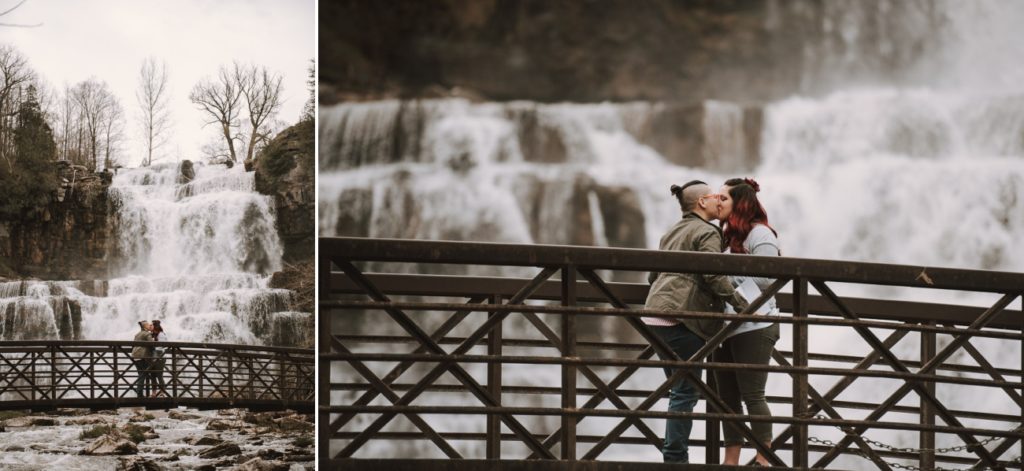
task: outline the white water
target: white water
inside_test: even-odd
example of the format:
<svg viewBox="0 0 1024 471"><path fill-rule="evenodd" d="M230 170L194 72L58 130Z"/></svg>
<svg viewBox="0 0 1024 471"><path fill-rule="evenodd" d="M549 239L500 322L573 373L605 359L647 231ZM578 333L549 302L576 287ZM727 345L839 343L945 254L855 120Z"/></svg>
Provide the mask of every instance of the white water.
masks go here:
<svg viewBox="0 0 1024 471"><path fill-rule="evenodd" d="M320 110L320 233L326 235L655 247L660 236L680 215L668 187L696 178L715 183L736 176L754 176L762 184L761 196L787 256L1024 272L1024 60L1024 43L1016 40L1024 12L1021 2L939 2L900 3L903 16L888 17L883 2L826 2L825 29L836 30L840 42L804 52L818 55L822 71L837 70L836 76L890 53L904 33L928 39L929 54L908 62L898 86L884 81L888 71L875 70L875 80L829 78L836 88L819 96L795 96L763 105L763 126L755 137L743 134L741 106L724 100L706 101L694 117L705 144L691 150L700 156L684 167L660 152L648 126L670 103L595 104L471 103L459 99L344 104ZM939 386L938 397L952 409L1018 414L1019 408L1000 391L988 388ZM992 295L838 285L839 293L986 306L996 299ZM811 352L864 355L870 348L853 331L811 328ZM1012 369L1021 367L1019 342L972 341L994 364ZM862 379L838 399L880 401L899 386L900 382ZM439 456L432 443L372 443L366 455ZM557 385L557 370L531 368L505 372L505 384ZM661 460L652 446L610 448L601 459ZM905 29L879 30L878 50L856 49L871 17ZM897 446L917 447L917 434L872 430L866 436ZM431 417L440 430L482 430L482 423L451 416ZM917 336L909 336L894 349L904 359L918 357ZM660 373L649 371L623 387L650 388L660 383ZM832 464L847 469L876 469L867 460L845 456ZM768 394L789 394L790 382L784 375L772 375ZM611 425L609 420L587 419L580 433L605 433ZM744 137L760 139L757 159L742 155ZM842 435L832 428L814 428L812 435L837 441ZM482 457L482 445L459 443L459 452ZM506 327L506 335L533 336L532 328ZM822 393L835 381L826 377L810 381ZM944 29L932 33L926 15L937 15ZM960 445L956 436L939 435L938 446ZM915 417L890 413L882 420L917 422ZM975 420L962 420L966 426L1006 427ZM868 411L843 410L846 418L864 418ZM790 349L790 333L784 328L780 349ZM961 352L949 362L976 365ZM554 422L536 423L538 431L553 431ZM691 449L693 461L702 462L703 450ZM774 414L789 415L790 408L774 405ZM662 421L647 421L656 432L663 432ZM356 421L345 429L357 430L367 423ZM703 436L703 426L695 426L694 437ZM917 405L913 393L902 404ZM336 368L335 379L351 373ZM335 403L351 397L336 392Z"/></svg>
<svg viewBox="0 0 1024 471"><path fill-rule="evenodd" d="M274 223L275 217L271 199L254 191L253 174L241 168L197 165L195 179L188 183L178 183L178 164L169 164L120 171L108 193L116 215L111 232L117 251L110 262L113 279L84 288L79 282L13 282L0 285L0 330L0 339L72 338L132 340L139 320L160 319L171 341L203 341L252 344L305 341L311 338L312 315L293 312L292 291L268 288L270 274L281 269L283 251ZM62 317L61 304L69 299L81 305L80 330L74 336L60 335L57 325ZM298 339L293 332L311 331Z"/></svg>

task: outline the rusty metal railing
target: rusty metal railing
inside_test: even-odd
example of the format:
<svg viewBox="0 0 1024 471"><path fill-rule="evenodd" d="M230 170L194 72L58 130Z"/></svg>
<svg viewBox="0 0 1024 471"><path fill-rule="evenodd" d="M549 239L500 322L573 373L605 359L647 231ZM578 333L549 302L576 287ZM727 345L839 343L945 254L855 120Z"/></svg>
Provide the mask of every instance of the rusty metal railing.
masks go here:
<svg viewBox="0 0 1024 471"><path fill-rule="evenodd" d="M788 258L601 248L321 237L319 268L319 450L321 462L380 455L381 450L404 450L402 442L428 440L447 458L593 460L612 446L661 446L661 438L644 420L687 417L706 421L706 439L691 441L691 447L704 447L706 463L719 461L719 423L736 429L777 466L824 468L842 455L859 455L884 470L900 467L935 470L949 464L998 469L1019 466L1019 451L1011 452L1023 437L1022 361L998 366L970 341L977 339L1022 352L1022 312L1006 309L1024 292L1024 274ZM792 343L791 351L774 351L771 366L706 362L711 352L743 321L765 318L744 314L642 310L647 284L605 282L609 274L648 271L763 276L778 279L746 312L752 312L773 294L785 315L775 317ZM791 379L791 395L769 397L770 403L791 405L791 415L747 416L728 409L711 384L686 368L699 365L702 369L764 371ZM837 282L988 293L999 298L989 308L839 296L833 289ZM691 358L679 358L639 320L643 317L725 318L728 324ZM997 411L952 409L937 396L936 386L1002 389L1012 407ZM653 409L673 383L683 377L698 387L707 403L706 412L672 413ZM869 347L866 355L809 350L809 328L854 331ZM502 376L512 368L557 368L559 384L505 384ZM840 397L855 383L872 380L900 385L882 400ZM452 271L499 271L505 267L531 267L533 278L431 275L441 265ZM918 447L892 446L866 436L868 430L894 430L917 435ZM769 447L757 442L744 422L769 422L783 426ZM674 376L645 385L634 385L637 371L674 366ZM443 417L480 417L487 423L472 430L441 429ZM900 358L893 346L915 336L914 358ZM618 421L612 426L579 428L584 418ZM618 342L593 333L595 324L626 338ZM842 430L838 441L818 439L811 431L831 431ZM956 437L961 446L936 447L936 436ZM558 405L514 405L522 395ZM377 333L366 327L387 322L396 328ZM412 426L387 428L398 415ZM949 361L956 355L971 358L977 365ZM835 382L826 390L818 382L825 377ZM916 418L911 422L889 418L908 414ZM916 405L905 404L911 392L919 398ZM511 443L521 444L519 454L510 454ZM482 442L483 450L460 444ZM456 381L439 381L445 373ZM787 462L777 451L789 451ZM791 293L778 292L789 283ZM417 373L419 380L401 380Z"/></svg>
<svg viewBox="0 0 1024 471"><path fill-rule="evenodd" d="M28 409L49 411L58 408L111 408L137 406L156 408L187 406L203 409L244 407L256 410L290 410L313 411L315 358L311 349L224 344L174 342L160 342L156 344L162 351L159 368L147 368L154 381L142 385L143 395L138 394L139 371L131 355L134 346L154 347L154 342L112 341L0 341L0 410ZM162 385L156 379L157 374L163 379Z"/></svg>

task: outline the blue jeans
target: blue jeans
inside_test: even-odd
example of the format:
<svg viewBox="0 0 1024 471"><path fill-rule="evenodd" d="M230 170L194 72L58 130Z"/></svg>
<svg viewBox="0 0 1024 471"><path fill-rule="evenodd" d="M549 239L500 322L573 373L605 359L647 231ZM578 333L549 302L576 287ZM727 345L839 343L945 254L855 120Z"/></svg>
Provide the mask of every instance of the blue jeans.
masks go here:
<svg viewBox="0 0 1024 471"><path fill-rule="evenodd" d="M662 450L664 462L669 463L688 463L688 445L689 437L692 427L692 419L671 418L666 420L666 428L664 445ZM674 326L647 326L670 347L681 360L687 360L705 344L704 340L680 323ZM695 386L684 380L680 380L669 391L669 412L692 412L699 397ZM699 379L703 371L697 367L691 370ZM670 377L674 373L673 369L665 368L666 377Z"/></svg>
<svg viewBox="0 0 1024 471"><path fill-rule="evenodd" d="M137 397L141 398L145 397L144 392L148 394L150 386L148 380L150 376L149 369L150 361L145 358L132 359L138 375L136 380L133 384L133 386L136 391Z"/></svg>

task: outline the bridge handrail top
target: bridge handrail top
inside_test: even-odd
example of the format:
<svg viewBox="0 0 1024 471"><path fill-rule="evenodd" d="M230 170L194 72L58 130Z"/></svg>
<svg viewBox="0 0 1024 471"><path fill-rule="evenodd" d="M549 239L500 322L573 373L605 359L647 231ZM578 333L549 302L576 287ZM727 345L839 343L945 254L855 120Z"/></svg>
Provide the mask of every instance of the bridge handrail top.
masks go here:
<svg viewBox="0 0 1024 471"><path fill-rule="evenodd" d="M1020 292L1024 283L1024 273L988 270L790 257L773 257L732 254L720 254L629 248L558 245L346 237L319 237L320 258L342 256L351 261L366 261L535 267L571 264L581 268L639 271L744 275L772 277L800 277L827 281L910 287L1008 293Z"/></svg>
<svg viewBox="0 0 1024 471"><path fill-rule="evenodd" d="M159 348L174 347L183 347L213 350L233 350L286 353L292 353L313 356L316 349L308 348L266 346L239 344L224 344L204 342L146 341L100 340L19 340L17 341L0 341L0 347L16 347L20 346L39 347L62 346L91 346L100 347L123 346L143 346Z"/></svg>

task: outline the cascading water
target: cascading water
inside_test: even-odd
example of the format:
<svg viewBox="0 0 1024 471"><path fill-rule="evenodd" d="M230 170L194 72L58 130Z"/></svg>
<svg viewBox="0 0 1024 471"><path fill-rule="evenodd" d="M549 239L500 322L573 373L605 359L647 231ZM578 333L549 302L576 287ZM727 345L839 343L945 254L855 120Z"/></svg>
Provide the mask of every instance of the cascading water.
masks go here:
<svg viewBox="0 0 1024 471"><path fill-rule="evenodd" d="M821 55L812 77L856 63L862 79L870 65L896 67L871 56L895 58L879 28L905 22L909 28L941 22L927 56L914 58L897 86L845 82L838 76L829 78L834 90L815 97L797 96L754 107L717 99L692 106L667 103L592 104L472 103L462 100L391 101L343 104L320 110L320 235L491 241L517 243L600 245L655 248L661 235L680 215L668 187L696 178L715 184L733 176L755 176L761 184L763 200L786 256L1024 272L1024 155L1024 48L1012 39L1024 15L1021 3L983 2L903 2L896 17L866 13L863 2L827 3L823 30L837 30L836 43L804 52ZM939 386L938 397L952 409L1013 413L1019 408L1000 391L986 388ZM841 294L990 306L993 296L843 285L835 288ZM870 348L850 330L812 329L811 351L862 355ZM881 400L900 385L892 381L863 379L838 399ZM1020 344L976 341L989 360L1012 369L1020 366ZM660 460L652 447L613 449L602 459ZM898 446L917 446L917 437L874 429L867 436ZM532 370L511 375L524 384L558 383L556 372L548 379ZM897 345L896 354L915 359L919 353L916 337ZM875 469L860 458L842 457L835 465L851 469ZM788 378L778 375L769 382L769 393L789 394ZM645 388L661 382L655 371L638 382ZM938 446L960 445L955 436L939 435ZM879 38L876 52L865 48L867 33ZM810 381L821 392L833 381L816 377ZM837 430L817 430L822 438L841 438ZM955 355L949 362L975 364L971 359ZM433 456L431 444L415 452ZM445 416L451 428L467 426ZM786 333L778 348L790 349ZM966 425L992 426L965 418ZM638 273L621 281L642 281ZM849 419L866 415L852 410ZM483 451L466 448L476 457Z"/></svg>
<svg viewBox="0 0 1024 471"><path fill-rule="evenodd" d="M270 198L254 192L253 175L240 167L200 166L194 172L184 171L179 164L167 164L124 171L115 177L109 190L116 222L112 232L118 250L109 270L118 277L92 283L31 281L0 283L0 339L95 339L132 340L139 320L160 318L170 340L297 346L312 344L312 314L293 311L292 291L268 288L270 274L281 269L282 248L274 223L274 212Z"/></svg>

